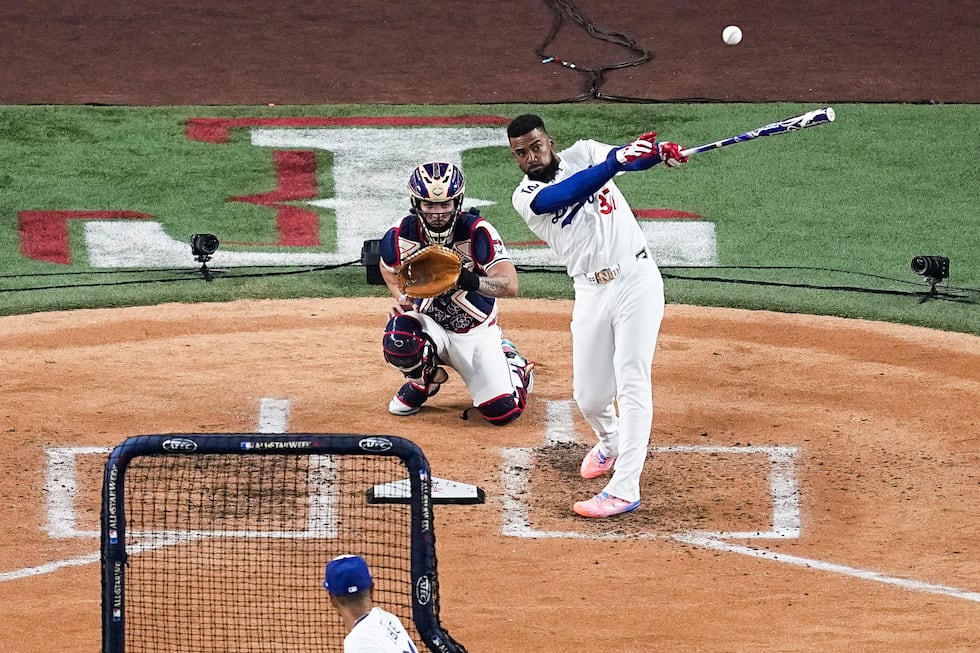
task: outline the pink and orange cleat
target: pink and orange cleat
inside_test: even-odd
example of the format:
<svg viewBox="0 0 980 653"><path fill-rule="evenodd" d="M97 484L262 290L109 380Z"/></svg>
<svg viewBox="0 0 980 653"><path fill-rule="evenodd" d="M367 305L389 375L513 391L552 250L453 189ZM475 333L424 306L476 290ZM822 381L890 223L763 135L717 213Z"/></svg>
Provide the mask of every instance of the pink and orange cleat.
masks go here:
<svg viewBox="0 0 980 653"><path fill-rule="evenodd" d="M590 479L598 477L612 469L617 456L607 456L603 455L597 443L584 458L581 465L580 473L583 478Z"/></svg>
<svg viewBox="0 0 980 653"><path fill-rule="evenodd" d="M585 501L576 502L573 507L574 511L580 516L592 518L605 518L633 511L639 507L641 501L632 502L610 495L604 491Z"/></svg>

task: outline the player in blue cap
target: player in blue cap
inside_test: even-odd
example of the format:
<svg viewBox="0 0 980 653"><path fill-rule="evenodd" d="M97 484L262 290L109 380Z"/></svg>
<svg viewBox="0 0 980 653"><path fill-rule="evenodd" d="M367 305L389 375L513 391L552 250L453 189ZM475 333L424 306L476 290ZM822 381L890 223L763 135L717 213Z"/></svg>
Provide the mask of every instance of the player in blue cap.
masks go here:
<svg viewBox="0 0 980 653"><path fill-rule="evenodd" d="M326 567L323 585L327 591L332 605L337 609L348 630L344 643L344 653L419 653L398 617L373 604L373 580L365 558L354 555L340 555L329 562Z"/></svg>

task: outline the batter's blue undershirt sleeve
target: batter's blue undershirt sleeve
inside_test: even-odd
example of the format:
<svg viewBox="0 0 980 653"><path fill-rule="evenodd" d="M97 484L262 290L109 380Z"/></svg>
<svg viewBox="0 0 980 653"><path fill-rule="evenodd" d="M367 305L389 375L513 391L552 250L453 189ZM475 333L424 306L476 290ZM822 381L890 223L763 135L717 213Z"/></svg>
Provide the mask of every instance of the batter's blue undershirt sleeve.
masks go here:
<svg viewBox="0 0 980 653"><path fill-rule="evenodd" d="M646 158L638 159L628 164L621 166L622 170L629 172L648 170L649 169L662 161L659 154L654 156Z"/></svg>
<svg viewBox="0 0 980 653"><path fill-rule="evenodd" d="M531 202L531 208L535 214L541 215L554 212L564 207L581 202L600 189L622 169L615 157L616 149L610 151L605 161L574 174L570 177L556 184L546 187L539 192Z"/></svg>
<svg viewBox="0 0 980 653"><path fill-rule="evenodd" d="M661 162L660 156L656 156L637 160L627 165L620 164L616 158L618 148L610 151L605 161L575 174L559 183L542 189L531 202L531 209L538 215L554 212L562 208L583 201L597 191L620 171L639 171L646 170Z"/></svg>

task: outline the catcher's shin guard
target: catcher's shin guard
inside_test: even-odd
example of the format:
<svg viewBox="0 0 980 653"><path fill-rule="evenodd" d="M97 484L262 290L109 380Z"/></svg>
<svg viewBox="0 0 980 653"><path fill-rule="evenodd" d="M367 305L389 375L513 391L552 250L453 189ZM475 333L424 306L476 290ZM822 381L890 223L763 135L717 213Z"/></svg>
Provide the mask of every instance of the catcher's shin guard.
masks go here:
<svg viewBox="0 0 980 653"><path fill-rule="evenodd" d="M382 344L385 360L404 374L407 378L421 381L433 375L438 368L432 344L419 321L411 316L400 314L391 318L387 324Z"/></svg>
<svg viewBox="0 0 980 653"><path fill-rule="evenodd" d="M517 419L523 412L526 406L527 392L524 388L518 388L514 394L502 395L481 404L477 408L483 418L490 423L497 426L503 426Z"/></svg>
<svg viewBox="0 0 980 653"><path fill-rule="evenodd" d="M416 384L410 380L404 384L389 402L389 412L395 415L406 416L419 412L427 399L437 393L441 387L441 383Z"/></svg>

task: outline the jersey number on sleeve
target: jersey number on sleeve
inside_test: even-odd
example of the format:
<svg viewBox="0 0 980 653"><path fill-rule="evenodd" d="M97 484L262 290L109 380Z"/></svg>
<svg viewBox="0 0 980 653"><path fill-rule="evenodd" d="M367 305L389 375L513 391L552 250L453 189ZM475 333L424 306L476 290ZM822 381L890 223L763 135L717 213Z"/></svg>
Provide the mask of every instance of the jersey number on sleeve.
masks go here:
<svg viewBox="0 0 980 653"><path fill-rule="evenodd" d="M604 187L598 197L599 208L599 212L604 215L608 215L614 211L616 207L615 197L611 195L610 189Z"/></svg>

